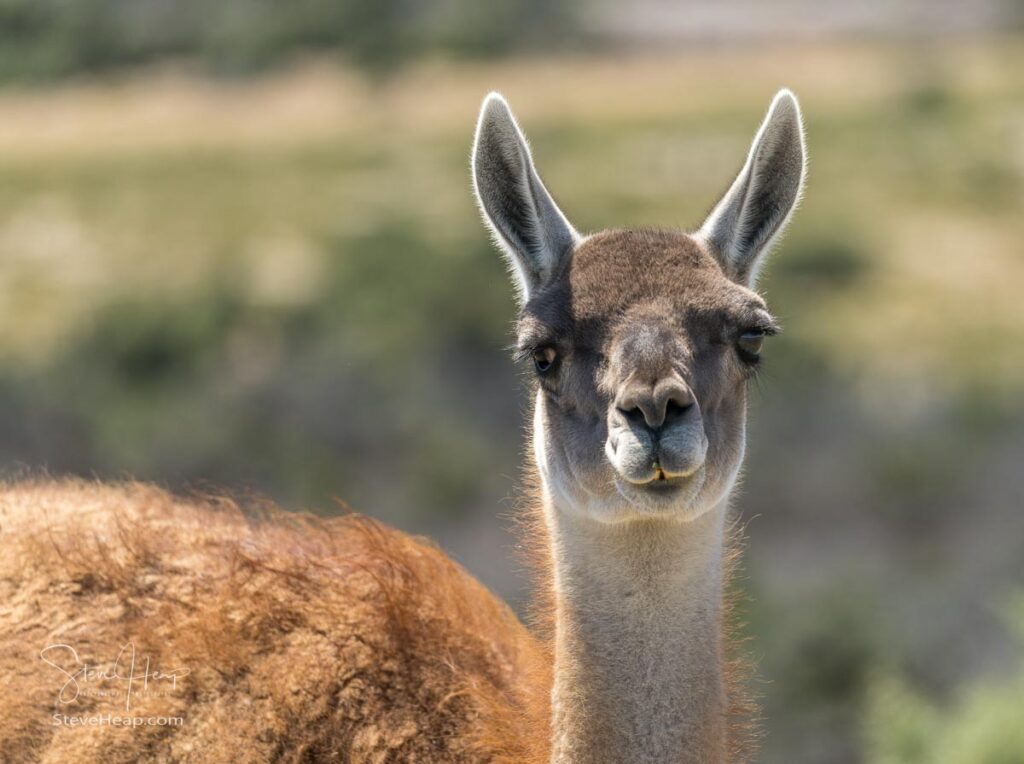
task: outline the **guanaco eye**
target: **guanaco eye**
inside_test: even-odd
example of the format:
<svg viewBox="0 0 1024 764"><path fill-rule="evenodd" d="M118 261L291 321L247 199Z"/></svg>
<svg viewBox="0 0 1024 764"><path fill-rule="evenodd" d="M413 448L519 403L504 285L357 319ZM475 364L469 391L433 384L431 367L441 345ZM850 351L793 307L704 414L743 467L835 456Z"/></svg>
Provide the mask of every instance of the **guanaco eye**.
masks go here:
<svg viewBox="0 0 1024 764"><path fill-rule="evenodd" d="M741 356L746 360L752 362L758 360L764 343L765 337L769 335L768 330L757 328L752 328L743 332L738 339L737 346Z"/></svg>
<svg viewBox="0 0 1024 764"><path fill-rule="evenodd" d="M532 354L536 371L542 375L550 371L556 360L557 354L554 348L549 346L535 349Z"/></svg>

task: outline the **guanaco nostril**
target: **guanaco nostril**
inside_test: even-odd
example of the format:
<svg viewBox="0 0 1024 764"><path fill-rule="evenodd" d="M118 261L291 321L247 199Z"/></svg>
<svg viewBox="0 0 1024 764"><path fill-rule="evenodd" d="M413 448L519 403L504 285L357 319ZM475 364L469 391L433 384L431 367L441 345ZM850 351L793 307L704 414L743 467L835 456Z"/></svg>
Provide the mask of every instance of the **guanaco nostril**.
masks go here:
<svg viewBox="0 0 1024 764"><path fill-rule="evenodd" d="M665 424L671 423L680 419L687 415L689 411L693 408L693 402L681 403L675 399L671 399L667 402L664 420Z"/></svg>
<svg viewBox="0 0 1024 764"><path fill-rule="evenodd" d="M641 425L645 424L645 416L642 410L638 406L627 409L622 407L618 407L619 411L625 419L631 423Z"/></svg>

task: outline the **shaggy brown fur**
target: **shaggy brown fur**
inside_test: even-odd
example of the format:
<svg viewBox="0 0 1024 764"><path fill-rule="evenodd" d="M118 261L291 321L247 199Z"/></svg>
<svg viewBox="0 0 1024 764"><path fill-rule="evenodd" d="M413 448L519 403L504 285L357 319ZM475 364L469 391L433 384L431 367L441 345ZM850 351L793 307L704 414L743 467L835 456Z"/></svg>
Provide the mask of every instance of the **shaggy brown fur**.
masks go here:
<svg viewBox="0 0 1024 764"><path fill-rule="evenodd" d="M419 762L544 762L548 759L551 662L542 626L540 638L532 636L508 608L433 545L357 515L322 520L259 506L244 510L228 499L182 499L142 483L113 485L69 480L12 484L0 489L0 742L0 760L7 762L256 762L260 761ZM58 643L75 648L79 661L109 674L122 645L135 645L136 667L130 709L125 708L129 653L118 663L119 678L79 677L79 698L65 705L57 697L69 677L42 659L42 650ZM184 717L182 726L57 726L53 717ZM542 586L547 563L543 530L529 520ZM143 691L146 658L151 672L189 671L175 681L158 677ZM64 649L46 654L68 673L78 669ZM537 619L548 619L541 595Z"/></svg>
<svg viewBox="0 0 1024 764"><path fill-rule="evenodd" d="M261 520L250 519L231 500L180 500L159 489L139 484L109 485L64 480L10 485L0 492L0 757L9 762L263 761L422 762L524 760L545 754L534 747L521 684L543 673L543 650L507 608L433 545L355 515L323 521L260 507ZM188 670L171 691L169 679L154 679L148 695L137 680L126 712L123 680L79 677L79 699L62 706L57 697L67 677L40 657L45 647L60 643L74 647L81 661L109 673L121 646L135 644L137 677L148 657L151 671ZM55 726L53 714L76 716L184 717L183 726ZM69 651L58 649L52 660L73 673ZM124 655L118 674L127 675L130 660Z"/></svg>

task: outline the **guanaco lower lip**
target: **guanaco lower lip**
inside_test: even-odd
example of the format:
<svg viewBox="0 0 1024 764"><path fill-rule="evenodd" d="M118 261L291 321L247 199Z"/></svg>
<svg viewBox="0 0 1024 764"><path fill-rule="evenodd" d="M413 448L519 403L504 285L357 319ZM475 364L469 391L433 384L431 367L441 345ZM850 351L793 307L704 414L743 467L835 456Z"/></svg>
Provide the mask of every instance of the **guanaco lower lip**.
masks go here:
<svg viewBox="0 0 1024 764"><path fill-rule="evenodd" d="M646 475L632 478L622 473L616 474L616 480L620 485L620 490L627 497L633 493L637 496L646 495L654 497L670 497L685 489L692 488L699 482L703 482L703 461L684 473L674 473L665 469L659 460L655 460L651 466L651 471Z"/></svg>
<svg viewBox="0 0 1024 764"><path fill-rule="evenodd" d="M630 486L635 489L660 493L663 492L669 492L688 483L691 476L670 476L660 469L653 478L645 481L629 482Z"/></svg>
<svg viewBox="0 0 1024 764"><path fill-rule="evenodd" d="M630 503L647 508L670 508L676 506L680 501L687 502L698 494L703 487L705 476L702 466L686 476L674 476L661 470L665 475L665 479L658 479L657 474L645 482L635 482L626 480L623 476L617 476L616 482L619 493Z"/></svg>
<svg viewBox="0 0 1024 764"><path fill-rule="evenodd" d="M638 480L627 480L633 485L639 487L667 487L672 484L684 483L701 469L702 463L684 473L671 473L665 470L663 466L657 461L652 464L653 475L649 478Z"/></svg>

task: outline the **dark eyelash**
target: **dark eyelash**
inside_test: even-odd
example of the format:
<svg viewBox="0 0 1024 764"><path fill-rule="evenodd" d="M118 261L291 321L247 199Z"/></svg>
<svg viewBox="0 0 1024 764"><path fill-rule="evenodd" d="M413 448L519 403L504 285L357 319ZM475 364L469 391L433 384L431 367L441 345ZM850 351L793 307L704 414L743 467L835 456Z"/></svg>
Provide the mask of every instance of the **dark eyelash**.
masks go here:
<svg viewBox="0 0 1024 764"><path fill-rule="evenodd" d="M747 332L759 332L763 333L765 337L773 337L779 334L781 330L778 326L770 324L755 324L747 327L745 329L741 329L740 334Z"/></svg>
<svg viewBox="0 0 1024 764"><path fill-rule="evenodd" d="M541 349L549 347L557 349L555 342L551 340L535 341L527 346L519 347L513 347L513 361L517 363L528 360L532 357L534 353Z"/></svg>
<svg viewBox="0 0 1024 764"><path fill-rule="evenodd" d="M539 346L533 346L522 348L516 348L513 353L513 360L516 364L527 360L535 353Z"/></svg>

